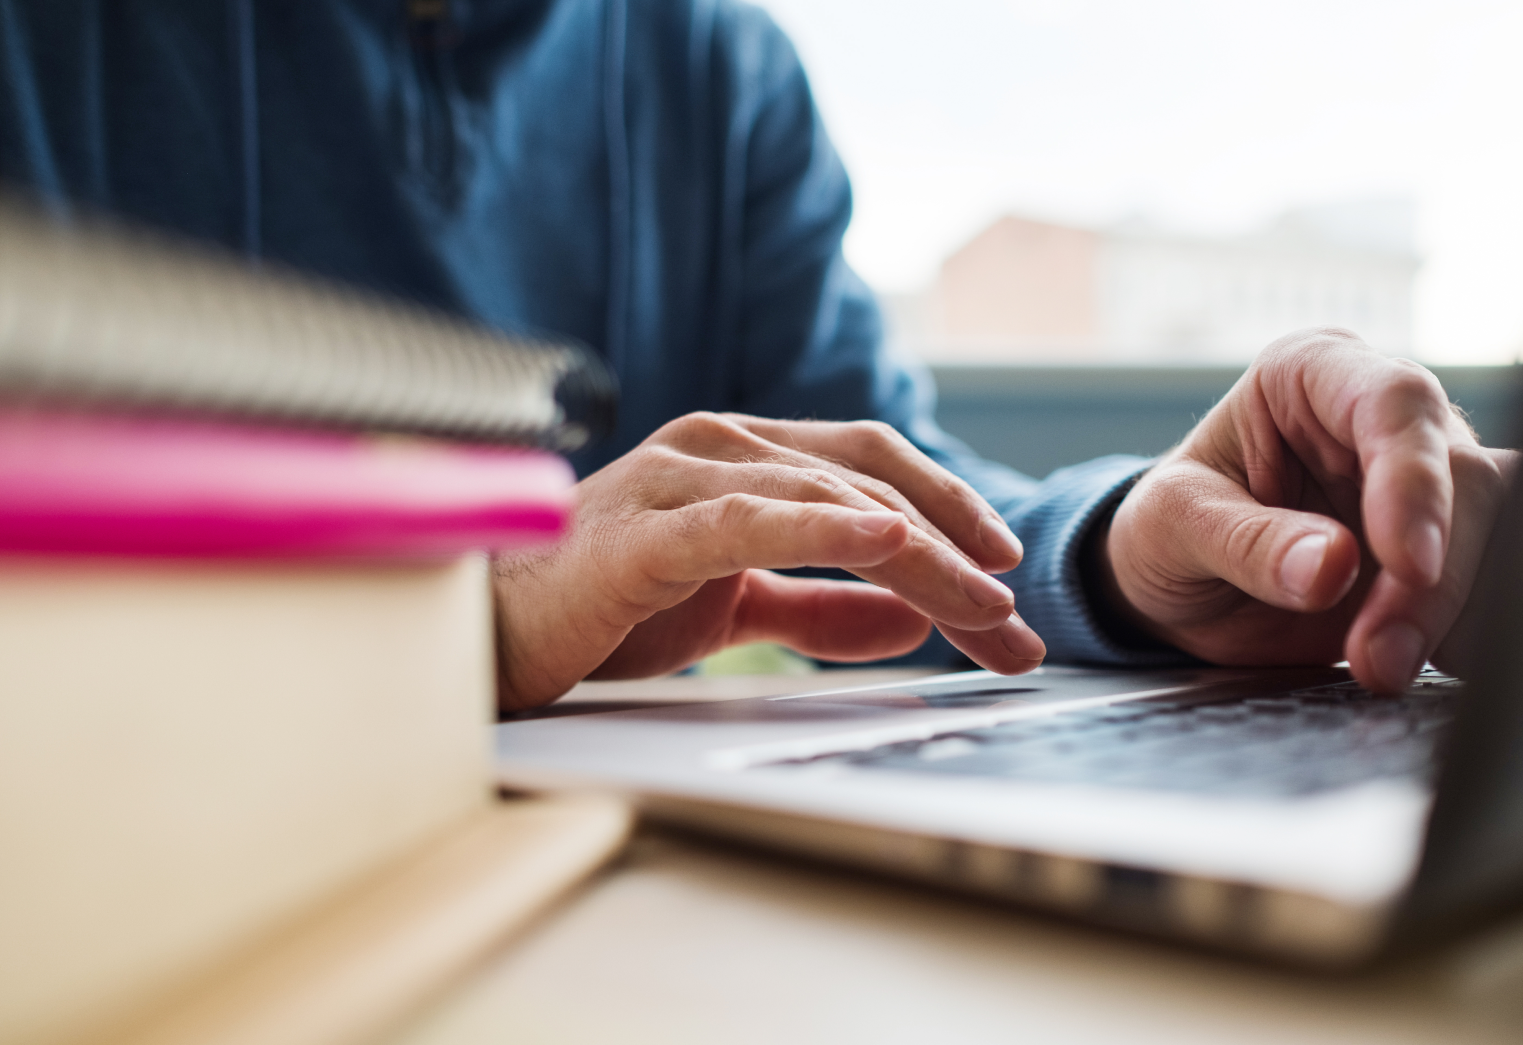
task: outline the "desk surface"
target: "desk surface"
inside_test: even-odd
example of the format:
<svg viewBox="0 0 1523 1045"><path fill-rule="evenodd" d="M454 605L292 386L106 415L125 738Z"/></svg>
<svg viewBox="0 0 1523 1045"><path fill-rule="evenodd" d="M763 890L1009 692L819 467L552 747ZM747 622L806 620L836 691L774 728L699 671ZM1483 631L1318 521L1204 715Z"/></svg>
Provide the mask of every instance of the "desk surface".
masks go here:
<svg viewBox="0 0 1523 1045"><path fill-rule="evenodd" d="M1294 1042L1298 1045L1514 1044L1523 1039L1523 926L1508 927L1421 961L1344 981L1307 977L1070 924L977 900L647 829L624 859L514 943L396 1038L392 1045L536 1045L804 1043L1057 1042L1074 1045L1167 1041L1171 1045ZM725 698L849 683L843 673L821 679L685 679L588 687L573 695L573 703Z"/></svg>

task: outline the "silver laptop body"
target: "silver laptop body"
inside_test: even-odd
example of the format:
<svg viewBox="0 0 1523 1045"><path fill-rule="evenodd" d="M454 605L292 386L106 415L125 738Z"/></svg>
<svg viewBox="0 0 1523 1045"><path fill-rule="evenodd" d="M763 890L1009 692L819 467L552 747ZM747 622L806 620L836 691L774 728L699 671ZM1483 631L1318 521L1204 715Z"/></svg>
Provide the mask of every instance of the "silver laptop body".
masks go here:
<svg viewBox="0 0 1523 1045"><path fill-rule="evenodd" d="M804 695L530 718L496 728L497 773L509 788L611 788L634 796L648 815L721 835L1056 910L1090 920L1307 965L1344 968L1484 918L1523 891L1523 560L1523 487L1514 490L1486 554L1486 634L1467 682L1427 671L1404 696L1370 695L1339 669L1223 669L1111 670L1050 666L1014 679L971 671L898 686L830 690Z"/></svg>

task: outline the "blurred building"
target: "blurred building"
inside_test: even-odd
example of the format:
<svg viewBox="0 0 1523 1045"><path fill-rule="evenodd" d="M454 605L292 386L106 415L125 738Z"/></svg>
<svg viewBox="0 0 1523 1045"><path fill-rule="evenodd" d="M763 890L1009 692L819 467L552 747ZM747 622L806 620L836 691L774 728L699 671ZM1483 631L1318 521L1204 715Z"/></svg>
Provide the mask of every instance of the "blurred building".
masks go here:
<svg viewBox="0 0 1523 1045"><path fill-rule="evenodd" d="M1290 210L1264 229L1232 238L1209 239L1169 232L1135 220L1097 231L1008 216L994 222L946 259L934 284L926 293L887 296L885 304L893 337L931 361L1080 363L1087 362L1240 362L1286 331L1319 323L1350 327L1381 350L1404 354L1412 349L1412 288L1419 261L1413 245L1413 208L1408 202L1376 200Z"/></svg>

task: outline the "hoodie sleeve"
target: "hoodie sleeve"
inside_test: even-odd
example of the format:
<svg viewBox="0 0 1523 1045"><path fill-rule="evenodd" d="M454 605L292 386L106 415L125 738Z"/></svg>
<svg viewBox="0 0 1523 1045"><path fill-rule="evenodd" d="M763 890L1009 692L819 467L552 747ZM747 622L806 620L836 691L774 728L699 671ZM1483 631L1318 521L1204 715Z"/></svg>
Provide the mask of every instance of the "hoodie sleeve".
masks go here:
<svg viewBox="0 0 1523 1045"><path fill-rule="evenodd" d="M1087 598L1078 560L1089 528L1106 518L1149 462L1139 457L1108 457L1056 472L1042 482L980 457L934 421L935 391L928 369L885 344L881 314L873 293L845 262L841 241L851 216L851 191L845 170L827 136L796 53L782 32L758 8L732 7L720 39L730 67L730 138L744 143L741 233L741 273L731 395L734 409L765 416L844 420L872 418L888 422L934 459L971 483L1010 523L1027 550L1022 566L1003 577L1015 592L1018 610L1044 639L1054 660L1134 664L1169 663L1189 658L1167 647L1132 649L1109 634Z"/></svg>

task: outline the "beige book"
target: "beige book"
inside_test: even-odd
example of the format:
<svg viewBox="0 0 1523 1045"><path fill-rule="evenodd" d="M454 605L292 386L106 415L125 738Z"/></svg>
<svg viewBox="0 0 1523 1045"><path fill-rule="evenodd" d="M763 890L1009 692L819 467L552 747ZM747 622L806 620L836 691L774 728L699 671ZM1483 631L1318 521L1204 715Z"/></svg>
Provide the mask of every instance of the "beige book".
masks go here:
<svg viewBox="0 0 1523 1045"><path fill-rule="evenodd" d="M507 799L472 814L402 859L279 932L230 966L217 969L177 998L134 1022L110 1027L92 1040L108 1045L358 1045L374 1042L493 953L499 945L621 846L631 824L628 804L608 796L570 795Z"/></svg>
<svg viewBox="0 0 1523 1045"><path fill-rule="evenodd" d="M484 556L444 563L331 565L0 561L0 1042L40 1045L86 1040L143 1020L221 968L239 966L383 871L425 857L436 840L463 832L492 806L487 744L493 677L490 593Z"/></svg>

